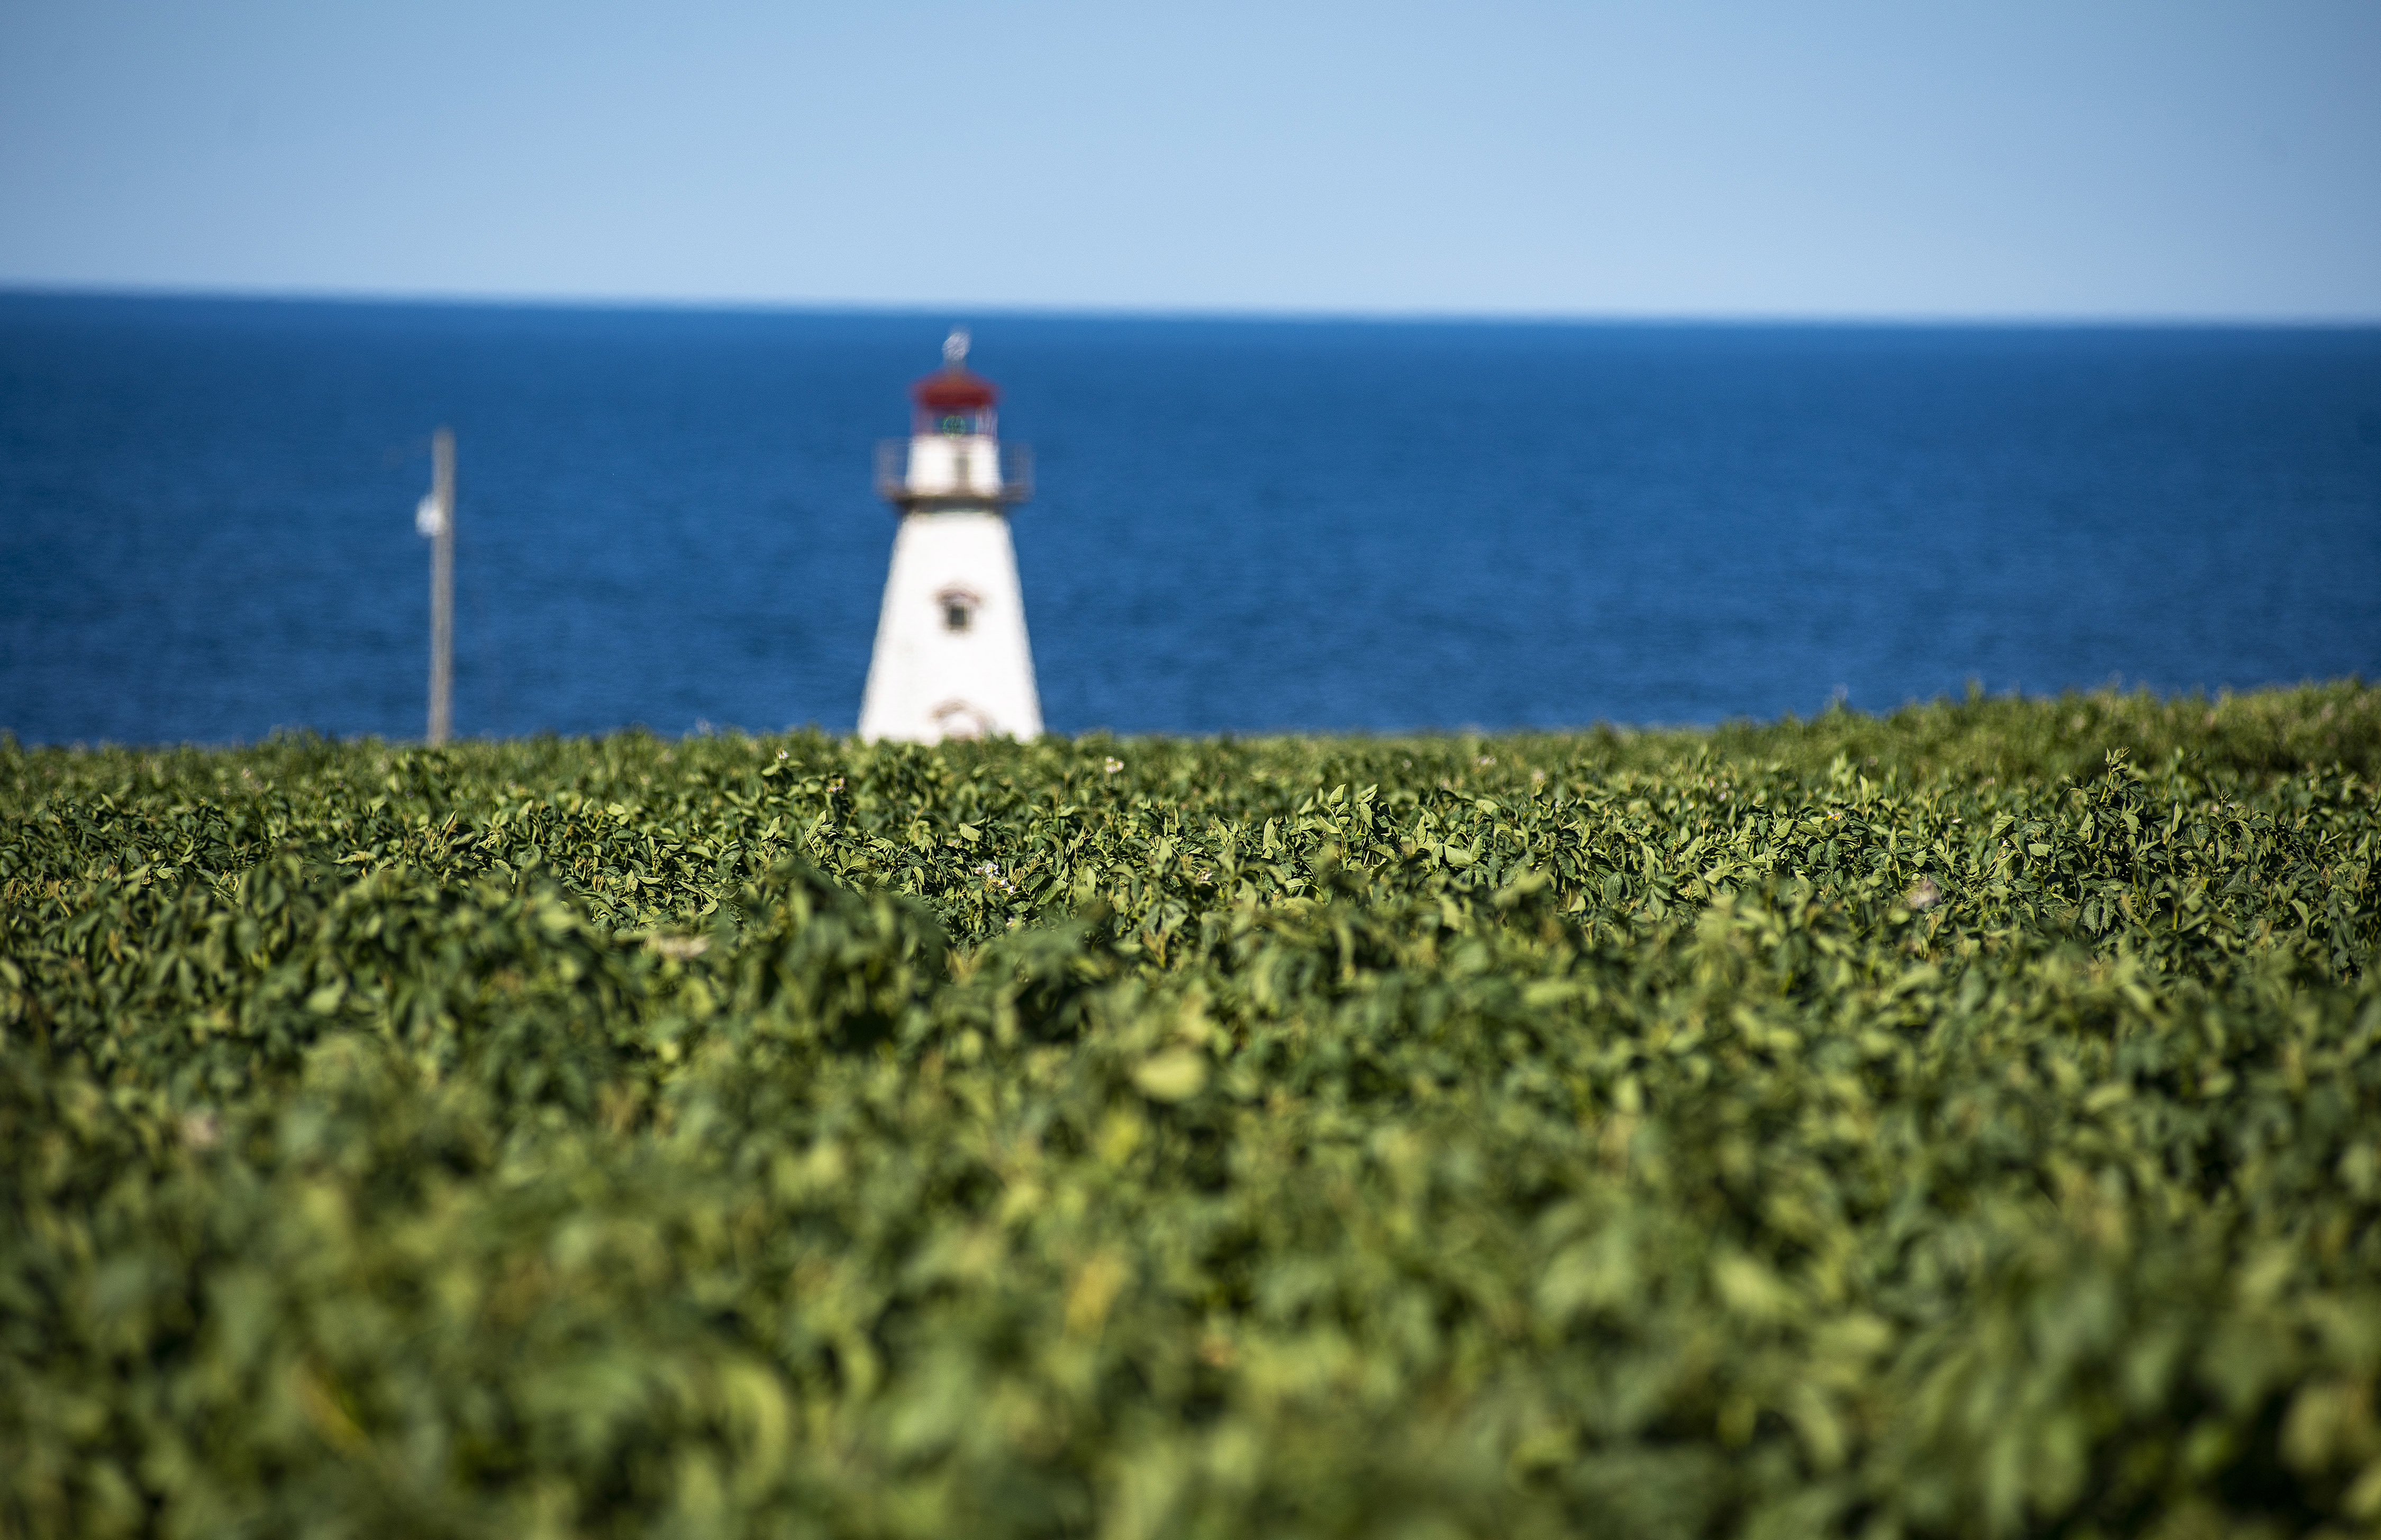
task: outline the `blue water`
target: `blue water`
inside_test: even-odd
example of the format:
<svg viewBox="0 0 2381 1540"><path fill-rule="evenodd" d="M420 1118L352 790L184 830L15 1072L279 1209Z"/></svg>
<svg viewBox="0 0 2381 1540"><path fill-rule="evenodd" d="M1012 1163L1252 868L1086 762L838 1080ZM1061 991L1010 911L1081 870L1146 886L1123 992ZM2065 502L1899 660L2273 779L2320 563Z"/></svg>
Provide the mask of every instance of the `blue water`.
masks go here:
<svg viewBox="0 0 2381 1540"><path fill-rule="evenodd" d="M906 431L905 385L932 366L949 321L974 321L977 364L1006 388L1003 432L1037 448L1041 494L1014 521L1046 716L1054 729L1191 732L1692 721L1819 710L1836 693L1868 710L1963 689L2230 688L2381 670L2381 331L1339 323L580 310L0 296L0 725L28 741L251 739L278 727L409 736L421 730L427 548L410 527L433 425L451 422L460 439L456 727L466 734L854 724L893 524L870 490L872 441Z"/></svg>

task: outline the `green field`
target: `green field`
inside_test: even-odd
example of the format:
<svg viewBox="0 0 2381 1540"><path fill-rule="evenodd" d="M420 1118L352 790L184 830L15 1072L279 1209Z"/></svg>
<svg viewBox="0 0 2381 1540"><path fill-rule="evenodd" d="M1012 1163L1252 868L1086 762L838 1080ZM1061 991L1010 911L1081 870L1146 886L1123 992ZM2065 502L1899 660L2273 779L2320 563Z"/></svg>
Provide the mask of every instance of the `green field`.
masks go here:
<svg viewBox="0 0 2381 1540"><path fill-rule="evenodd" d="M2372 1534L2381 1523L2380 691L2350 683L2209 701L2109 694L1966 703L1697 732L868 747L812 734L406 746L288 738L243 751L0 750L0 1535L1788 1536Z"/></svg>

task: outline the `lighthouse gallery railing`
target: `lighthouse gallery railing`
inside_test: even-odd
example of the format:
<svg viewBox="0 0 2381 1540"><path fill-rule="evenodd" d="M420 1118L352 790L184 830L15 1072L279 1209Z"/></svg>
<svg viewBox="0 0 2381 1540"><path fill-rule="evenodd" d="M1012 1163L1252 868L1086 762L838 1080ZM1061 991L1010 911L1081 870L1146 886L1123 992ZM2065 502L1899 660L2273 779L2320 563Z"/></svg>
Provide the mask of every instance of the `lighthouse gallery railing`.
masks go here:
<svg viewBox="0 0 2381 1540"><path fill-rule="evenodd" d="M878 496L902 506L934 505L951 507L1020 503L1031 498L1033 483L1033 461L1030 445L1000 442L995 447L978 441L962 446L953 440L929 439L927 453L918 455L914 439L882 440L876 445L875 481Z"/></svg>

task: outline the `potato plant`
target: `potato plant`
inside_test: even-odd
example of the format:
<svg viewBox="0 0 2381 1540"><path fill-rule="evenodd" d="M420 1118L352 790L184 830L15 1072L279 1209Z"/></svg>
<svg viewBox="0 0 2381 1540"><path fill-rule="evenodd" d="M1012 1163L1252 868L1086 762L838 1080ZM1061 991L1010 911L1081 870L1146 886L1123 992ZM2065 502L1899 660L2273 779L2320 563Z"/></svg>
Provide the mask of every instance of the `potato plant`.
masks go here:
<svg viewBox="0 0 2381 1540"><path fill-rule="evenodd" d="M1697 732L868 746L813 734L404 746L288 737L238 751L0 748L0 1535L1908 1536L2352 1534L2381 1526L2380 691L2350 683L2218 699L1985 699Z"/></svg>

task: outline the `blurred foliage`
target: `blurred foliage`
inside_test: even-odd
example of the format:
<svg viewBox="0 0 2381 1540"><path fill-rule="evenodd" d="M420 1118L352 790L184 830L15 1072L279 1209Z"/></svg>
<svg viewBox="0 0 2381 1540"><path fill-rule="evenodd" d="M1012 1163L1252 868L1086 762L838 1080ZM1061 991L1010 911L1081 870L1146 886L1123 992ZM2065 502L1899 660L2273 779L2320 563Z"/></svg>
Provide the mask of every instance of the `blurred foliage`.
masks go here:
<svg viewBox="0 0 2381 1540"><path fill-rule="evenodd" d="M2381 985L2375 982L2381 693L2353 683L2207 701L2108 695L1967 702L1711 732L869 747L815 735L400 746L290 738L236 752L0 747L0 1534L582 1535L2198 1535L2372 1533L2381 1518Z"/></svg>

